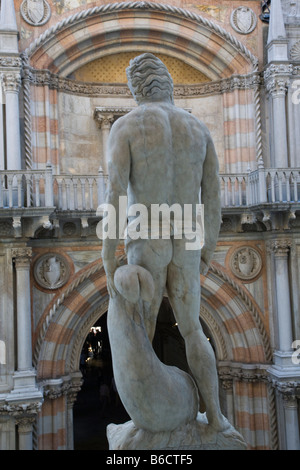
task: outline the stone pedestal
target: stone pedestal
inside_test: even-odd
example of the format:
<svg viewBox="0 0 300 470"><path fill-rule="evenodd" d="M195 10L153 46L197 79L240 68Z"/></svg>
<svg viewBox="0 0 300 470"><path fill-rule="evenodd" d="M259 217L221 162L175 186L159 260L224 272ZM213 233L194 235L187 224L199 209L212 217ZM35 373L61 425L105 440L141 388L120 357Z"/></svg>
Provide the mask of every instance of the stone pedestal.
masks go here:
<svg viewBox="0 0 300 470"><path fill-rule="evenodd" d="M107 428L107 436L110 450L166 450L171 451L182 450L186 451L197 450L246 450L247 446L243 438L231 425L223 432L217 432L209 425L205 414L199 413L195 420L171 432L162 432L154 433L136 428L132 420L122 424L110 424Z"/></svg>

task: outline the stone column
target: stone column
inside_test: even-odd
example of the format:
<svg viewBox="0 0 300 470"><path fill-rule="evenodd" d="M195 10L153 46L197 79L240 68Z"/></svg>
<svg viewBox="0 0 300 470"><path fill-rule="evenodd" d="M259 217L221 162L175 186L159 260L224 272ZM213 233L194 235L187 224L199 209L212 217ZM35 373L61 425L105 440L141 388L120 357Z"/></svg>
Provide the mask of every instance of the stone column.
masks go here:
<svg viewBox="0 0 300 470"><path fill-rule="evenodd" d="M18 427L18 431L19 443L18 450L32 450L33 448L33 439L32 435L34 420L35 422L35 417L23 417L16 420L16 423Z"/></svg>
<svg viewBox="0 0 300 470"><path fill-rule="evenodd" d="M5 72L1 74L1 81L5 95L6 107L6 137L7 159L7 170L21 170L21 153L20 136L19 113L19 92L21 81L21 77L19 72Z"/></svg>
<svg viewBox="0 0 300 470"><path fill-rule="evenodd" d="M102 132L103 155L103 169L104 175L108 175L108 170L107 149L107 144L110 131L112 125L115 119L114 115L111 113L104 113L102 114L97 114L97 121L100 128Z"/></svg>
<svg viewBox="0 0 300 470"><path fill-rule="evenodd" d="M267 88L270 93L272 102L272 125L273 145L272 149L274 156L274 167L281 168L288 167L288 155L287 134L286 111L286 97L288 81L283 77L273 78L268 84Z"/></svg>
<svg viewBox="0 0 300 470"><path fill-rule="evenodd" d="M227 418L231 424L235 425L234 401L233 390L233 379L228 379L226 380L222 380L222 387L225 391L226 393L226 402L227 414Z"/></svg>
<svg viewBox="0 0 300 470"><path fill-rule="evenodd" d="M17 308L17 367L18 371L32 370L32 349L31 326L31 313L30 290L30 265L32 253L31 248L17 248L12 250L12 256L14 260L16 271L16 286Z"/></svg>
<svg viewBox="0 0 300 470"><path fill-rule="evenodd" d="M293 395L283 395L283 403L285 418L286 442L286 450L300 450L299 426L298 419L298 414L297 397Z"/></svg>
<svg viewBox="0 0 300 470"><path fill-rule="evenodd" d="M74 431L73 410L74 404L76 401L78 393L81 388L83 383L82 376L81 372L72 373L70 388L67 392L67 450L74 450Z"/></svg>
<svg viewBox="0 0 300 470"><path fill-rule="evenodd" d="M4 134L4 124L3 105L3 97L1 83L0 85L0 170L4 170L5 168L5 154L4 141L5 143Z"/></svg>
<svg viewBox="0 0 300 470"><path fill-rule="evenodd" d="M279 350L283 353L290 353L292 349L293 336L292 335L292 316L290 298L289 273L288 266L288 257L292 241L284 239L279 239L271 242L271 248L274 254L275 262L276 297L277 305L277 317L279 341Z"/></svg>

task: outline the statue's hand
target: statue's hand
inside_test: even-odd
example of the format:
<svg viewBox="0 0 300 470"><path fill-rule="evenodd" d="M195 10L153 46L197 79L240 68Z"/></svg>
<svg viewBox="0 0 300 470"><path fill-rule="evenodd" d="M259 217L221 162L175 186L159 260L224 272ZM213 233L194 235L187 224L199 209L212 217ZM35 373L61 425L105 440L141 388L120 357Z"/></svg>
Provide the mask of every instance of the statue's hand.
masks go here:
<svg viewBox="0 0 300 470"><path fill-rule="evenodd" d="M205 261L204 261L202 257L201 259L200 268L200 274L205 275L206 275L209 269L209 267Z"/></svg>
<svg viewBox="0 0 300 470"><path fill-rule="evenodd" d="M114 279L114 274L119 265L119 264L116 258L114 257L115 258L107 259L103 259L103 264L107 279L107 284L108 292L111 297L113 297L117 294L117 290L115 286Z"/></svg>

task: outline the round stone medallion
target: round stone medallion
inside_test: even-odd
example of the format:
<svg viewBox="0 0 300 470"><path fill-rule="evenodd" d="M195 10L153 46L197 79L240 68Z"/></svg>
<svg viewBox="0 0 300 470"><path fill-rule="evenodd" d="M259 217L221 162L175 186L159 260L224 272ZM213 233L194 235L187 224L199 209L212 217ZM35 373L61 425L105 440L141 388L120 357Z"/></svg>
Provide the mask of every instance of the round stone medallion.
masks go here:
<svg viewBox="0 0 300 470"><path fill-rule="evenodd" d="M55 253L47 253L47 254L40 256L37 260L34 265L34 277L37 284L43 288L52 290L57 289L61 287L68 281L70 274L70 267L68 262L62 255Z"/></svg>
<svg viewBox="0 0 300 470"><path fill-rule="evenodd" d="M234 275L240 279L245 280L251 280L255 278L260 272L262 268L262 259L260 254L255 248L248 246L244 246L236 249L233 253L230 260L230 267Z"/></svg>
<svg viewBox="0 0 300 470"><path fill-rule="evenodd" d="M244 6L240 6L233 11L231 15L230 22L233 29L240 34L248 34L252 32L255 28L257 24L257 18L255 14L251 8Z"/></svg>

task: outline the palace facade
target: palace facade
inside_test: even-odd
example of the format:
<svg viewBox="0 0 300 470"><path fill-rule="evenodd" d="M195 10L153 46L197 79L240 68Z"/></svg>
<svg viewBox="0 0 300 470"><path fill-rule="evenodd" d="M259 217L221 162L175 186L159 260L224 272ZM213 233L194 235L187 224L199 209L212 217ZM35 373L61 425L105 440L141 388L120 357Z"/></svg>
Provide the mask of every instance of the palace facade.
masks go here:
<svg viewBox="0 0 300 470"><path fill-rule="evenodd" d="M250 450L299 450L300 386L300 124L300 0L244 0L144 2L111 2L103 0L1 0L0 35L0 441L1 450L62 450L74 448L73 408L82 385L80 354L91 327L107 312L108 296L101 258L101 243L95 231L100 218L96 208L104 201L107 176L106 143L112 123L136 106L127 86L125 70L131 58L143 52L152 52L163 60L173 77L175 104L186 109L204 122L211 132L219 156L222 197L222 224L216 251L207 276L202 277L202 301L199 318L212 342L216 355L223 412L244 437ZM123 246L119 245L119 259L126 261Z"/></svg>

